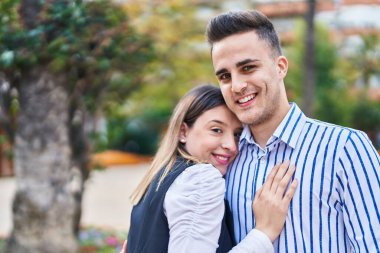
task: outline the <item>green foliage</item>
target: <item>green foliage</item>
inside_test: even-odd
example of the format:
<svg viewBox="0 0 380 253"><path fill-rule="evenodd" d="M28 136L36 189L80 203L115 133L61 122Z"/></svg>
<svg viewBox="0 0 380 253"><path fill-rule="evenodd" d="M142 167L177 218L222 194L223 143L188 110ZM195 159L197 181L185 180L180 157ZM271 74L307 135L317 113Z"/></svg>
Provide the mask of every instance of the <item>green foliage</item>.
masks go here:
<svg viewBox="0 0 380 253"><path fill-rule="evenodd" d="M354 120L353 123L353 127L367 132L378 131L380 131L380 101L376 102L367 100L368 99L364 99L359 101L353 110L353 114L352 116Z"/></svg>
<svg viewBox="0 0 380 253"><path fill-rule="evenodd" d="M336 84L336 78L333 72L336 65L337 58L336 51L336 47L329 38L329 33L327 29L318 23L316 26L315 55L315 66L316 88L317 96L324 92L327 89L333 88ZM290 64L289 68L289 72L287 76L287 87L293 91L294 97L296 100L301 98L303 93L303 78L304 52L305 48L304 42L305 24L302 22L297 22L296 35L296 40L292 45L285 49L289 59Z"/></svg>
<svg viewBox="0 0 380 253"><path fill-rule="evenodd" d="M315 46L316 100L316 118L325 121L358 129L371 133L378 131L380 124L380 103L368 100L368 93L369 79L371 75L380 73L380 60L379 56L380 42L380 37L377 35L370 35L362 36L363 43L356 51L352 49L350 54L344 53L338 54L340 48L336 46L330 41L328 31L320 25L317 25ZM287 87L291 100L302 103L303 75L303 71L304 45L303 41L305 25L301 22L297 24L296 42L285 49L290 63L289 70L286 80ZM364 87L355 87L358 80L364 81Z"/></svg>
<svg viewBox="0 0 380 253"><path fill-rule="evenodd" d="M113 149L120 150L147 155L151 155L154 154L159 143L161 133L169 119L171 111L165 111L155 109L157 110L150 110L133 117L126 117L122 114L113 114L108 117L107 122L107 131L105 136L96 136L98 151L104 149Z"/></svg>
<svg viewBox="0 0 380 253"><path fill-rule="evenodd" d="M125 239L129 236L125 231L107 230L103 230L93 227L88 227L86 228L82 228L79 234L80 249L80 253L95 253L93 252L102 253L110 253L119 252L121 249Z"/></svg>
<svg viewBox="0 0 380 253"><path fill-rule="evenodd" d="M17 93L18 85L31 69L38 68L65 76L65 84L69 97L68 101L70 118L68 122L70 129L70 136L80 136L83 126L83 121L74 119L75 115L90 115L96 111L103 110L109 113L116 107L124 102L133 91L140 88L145 66L155 57L150 35L137 32L132 26L125 9L120 5L112 1L104 0L87 1L83 0L55 0L51 1L37 0L2 0L0 4L0 83L5 79L10 85L9 89L0 95L6 103L2 104L2 113L10 120L2 122L4 129L13 129L7 133L12 141L19 104ZM71 142L73 146L77 145L74 155L81 157L80 153L87 152L77 139Z"/></svg>
<svg viewBox="0 0 380 253"><path fill-rule="evenodd" d="M212 65L210 61L209 49L204 37L204 30L206 23L202 23L196 16L197 4L190 0L172 0L156 2L143 2L136 0L131 0L124 5L135 27L140 33L149 34L153 37L156 56L144 70L144 78L141 83L141 88L133 93L120 111L113 109L109 117L108 130L103 146L147 154L151 154L155 152L162 132L165 128L172 110L180 97L192 87L199 84L217 82L213 74Z"/></svg>
<svg viewBox="0 0 380 253"><path fill-rule="evenodd" d="M327 90L318 97L318 109L316 118L328 122L341 125L346 126L352 127L352 112L355 107L355 98L349 95L349 90L345 87L335 87L335 88Z"/></svg>
<svg viewBox="0 0 380 253"><path fill-rule="evenodd" d="M2 0L0 3L0 11L1 15L0 22L0 35L6 33L8 29L10 29L14 27L18 24L17 21L17 9L15 8L16 4L21 0Z"/></svg>
<svg viewBox="0 0 380 253"><path fill-rule="evenodd" d="M341 80L345 83L350 87L355 87L358 80L362 81L363 87L359 87L365 89L369 88L369 80L372 75L380 75L380 36L377 34L367 34L356 38L362 43L352 48L349 53L343 54L338 61L339 67L337 74Z"/></svg>
<svg viewBox="0 0 380 253"><path fill-rule="evenodd" d="M67 89L75 96L83 96L88 109L93 110L100 106L99 102L105 99L106 94L114 103L122 101L133 90L137 88L141 78L140 74L145 65L153 56L153 51L149 37L138 33L130 26L130 22L124 9L108 0L86 1L77 0L73 1L39 1L41 8L35 27L28 27L23 24L23 15L19 16L15 10L21 6L18 2L8 0L1 4L2 15L0 33L0 70L14 85L16 80L25 71L34 66L44 66L55 72L65 73L67 80Z"/></svg>
<svg viewBox="0 0 380 253"><path fill-rule="evenodd" d="M337 64L337 48L329 38L329 34L328 30L318 23L316 26L315 55L315 98L315 118L337 124L346 125L350 123L349 116L351 110L348 102L350 99L348 94L344 85L338 85L338 80L335 71ZM295 101L302 106L303 90L303 69L304 61L304 42L305 24L302 22L298 22L296 32L296 41L292 45L285 49L289 59L290 64L286 82L287 88L290 95L290 100Z"/></svg>
<svg viewBox="0 0 380 253"><path fill-rule="evenodd" d="M128 112L129 115L141 114L146 110L150 110L159 108L159 111L167 111L172 109L180 97L192 87L204 83L217 82L213 74L212 65L210 61L209 49L204 37L204 29L207 22L202 22L197 18L196 13L199 6L191 0L172 0L146 3L136 0L131 0L125 5L130 16L133 17L135 26L142 32L148 34L152 34L155 42L154 46L157 58L151 61L147 69L142 89L133 94L130 103L132 107Z"/></svg>
<svg viewBox="0 0 380 253"><path fill-rule="evenodd" d="M79 253L112 253L119 252L122 248L123 243L128 237L128 233L124 231L112 230L101 229L89 226L91 227L82 227L79 233L78 240L79 240L80 248ZM6 238L0 237L0 252L5 249L6 242Z"/></svg>
<svg viewBox="0 0 380 253"><path fill-rule="evenodd" d="M6 242L5 241L3 238L0 238L0 252L2 252L2 251L5 247Z"/></svg>
<svg viewBox="0 0 380 253"><path fill-rule="evenodd" d="M344 54L339 58L337 71L336 72L340 82L351 91L351 100L347 102L347 106L351 108L350 119L350 126L367 132L375 143L375 136L377 131L380 131L380 101L371 99L370 77L380 75L380 36L376 34L367 34L356 38L363 43L360 43Z"/></svg>
<svg viewBox="0 0 380 253"><path fill-rule="evenodd" d="M2 150L1 151L3 156L8 160L12 160L13 158L13 151L9 143L10 143L9 137L5 135L0 135L0 145Z"/></svg>

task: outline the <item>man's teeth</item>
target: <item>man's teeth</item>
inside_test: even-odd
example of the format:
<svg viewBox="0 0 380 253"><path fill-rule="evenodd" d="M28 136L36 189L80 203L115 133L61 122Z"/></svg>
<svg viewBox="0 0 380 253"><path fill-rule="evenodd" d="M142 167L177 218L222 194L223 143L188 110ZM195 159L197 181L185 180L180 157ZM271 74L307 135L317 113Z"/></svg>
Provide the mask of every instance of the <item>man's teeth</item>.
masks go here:
<svg viewBox="0 0 380 253"><path fill-rule="evenodd" d="M255 99L255 95L250 95L248 96L238 100L239 103L245 103L253 99L254 97Z"/></svg>
<svg viewBox="0 0 380 253"><path fill-rule="evenodd" d="M216 157L221 160L226 161L228 160L228 158L223 156L219 156L217 155Z"/></svg>

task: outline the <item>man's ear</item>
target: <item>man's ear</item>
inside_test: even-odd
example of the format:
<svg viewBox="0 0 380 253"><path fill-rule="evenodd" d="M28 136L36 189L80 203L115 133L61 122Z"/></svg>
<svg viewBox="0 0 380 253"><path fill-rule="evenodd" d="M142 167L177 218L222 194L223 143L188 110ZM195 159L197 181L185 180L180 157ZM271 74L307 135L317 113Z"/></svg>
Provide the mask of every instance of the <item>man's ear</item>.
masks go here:
<svg viewBox="0 0 380 253"><path fill-rule="evenodd" d="M277 59L277 68L279 77L283 79L286 77L288 68L288 62L286 57L284 56L279 56Z"/></svg>
<svg viewBox="0 0 380 253"><path fill-rule="evenodd" d="M181 128L180 126L179 141L180 142L184 144L186 143L186 141L188 133L189 128L186 123L182 123Z"/></svg>

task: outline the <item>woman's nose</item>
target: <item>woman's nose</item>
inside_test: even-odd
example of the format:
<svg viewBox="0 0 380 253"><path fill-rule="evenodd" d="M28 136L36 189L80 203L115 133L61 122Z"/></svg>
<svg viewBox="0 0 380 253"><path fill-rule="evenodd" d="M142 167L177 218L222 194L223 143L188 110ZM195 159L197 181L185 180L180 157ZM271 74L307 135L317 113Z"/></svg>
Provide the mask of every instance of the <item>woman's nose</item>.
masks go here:
<svg viewBox="0 0 380 253"><path fill-rule="evenodd" d="M226 136L223 140L222 146L223 148L228 150L233 153L236 153L237 151L237 145L235 136L232 133L232 136Z"/></svg>

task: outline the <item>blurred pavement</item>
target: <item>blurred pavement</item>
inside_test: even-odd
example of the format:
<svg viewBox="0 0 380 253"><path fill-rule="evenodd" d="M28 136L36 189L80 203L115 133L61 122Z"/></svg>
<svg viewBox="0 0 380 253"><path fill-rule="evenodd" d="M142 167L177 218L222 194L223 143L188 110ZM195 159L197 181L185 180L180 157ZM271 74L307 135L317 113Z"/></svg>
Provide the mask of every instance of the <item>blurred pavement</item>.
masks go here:
<svg viewBox="0 0 380 253"><path fill-rule="evenodd" d="M132 207L129 200L130 195L148 168L149 164L136 164L138 165L112 166L104 170L96 170L91 172L90 177L86 182L84 195L82 203L82 213L81 226L94 226L100 228L127 231L129 227L130 215ZM12 227L12 222L11 209L13 198L16 188L15 178L0 178L0 237L8 236Z"/></svg>

